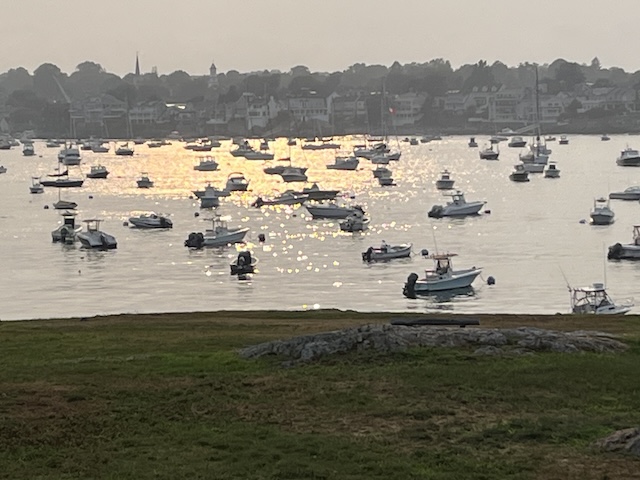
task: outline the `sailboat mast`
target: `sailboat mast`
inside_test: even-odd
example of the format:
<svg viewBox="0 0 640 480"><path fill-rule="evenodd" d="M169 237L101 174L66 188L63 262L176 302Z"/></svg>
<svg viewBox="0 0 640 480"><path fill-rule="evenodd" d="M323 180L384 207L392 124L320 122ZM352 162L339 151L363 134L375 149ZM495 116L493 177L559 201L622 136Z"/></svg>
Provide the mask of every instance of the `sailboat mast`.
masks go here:
<svg viewBox="0 0 640 480"><path fill-rule="evenodd" d="M539 83L538 70L536 65L535 70L535 89L536 119L536 123L537 139L539 142L541 136L540 119L539 96Z"/></svg>

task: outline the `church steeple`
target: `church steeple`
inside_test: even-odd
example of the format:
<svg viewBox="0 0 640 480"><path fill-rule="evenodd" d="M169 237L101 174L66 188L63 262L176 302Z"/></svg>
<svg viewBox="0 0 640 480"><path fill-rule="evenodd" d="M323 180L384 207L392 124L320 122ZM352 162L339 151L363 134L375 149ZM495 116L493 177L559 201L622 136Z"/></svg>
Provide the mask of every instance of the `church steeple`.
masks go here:
<svg viewBox="0 0 640 480"><path fill-rule="evenodd" d="M217 68L214 62L212 62L209 71L208 87L211 88L218 88Z"/></svg>
<svg viewBox="0 0 640 480"><path fill-rule="evenodd" d="M138 77L140 76L140 68L139 61L138 52L136 52L135 73L135 76Z"/></svg>

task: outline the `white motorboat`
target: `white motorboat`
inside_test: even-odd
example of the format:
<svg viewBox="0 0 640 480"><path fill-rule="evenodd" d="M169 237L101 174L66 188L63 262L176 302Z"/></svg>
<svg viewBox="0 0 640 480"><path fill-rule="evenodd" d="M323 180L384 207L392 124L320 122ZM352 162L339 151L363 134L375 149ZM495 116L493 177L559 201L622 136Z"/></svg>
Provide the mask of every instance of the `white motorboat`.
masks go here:
<svg viewBox="0 0 640 480"><path fill-rule="evenodd" d="M354 149L354 156L369 159L376 155L382 154L386 154L391 151L385 143L379 143L374 145L370 148L363 147Z"/></svg>
<svg viewBox="0 0 640 480"><path fill-rule="evenodd" d="M59 152L58 157L59 161L66 166L78 166L81 162L81 157L79 148L77 146L69 145L64 148Z"/></svg>
<svg viewBox="0 0 640 480"><path fill-rule="evenodd" d="M492 145L480 151L479 154L480 159L489 160L498 160L499 156L499 149L494 150Z"/></svg>
<svg viewBox="0 0 640 480"><path fill-rule="evenodd" d="M257 258L252 256L251 251L240 251L237 256L230 264L230 275L238 275L239 279L249 274L255 273L255 267L258 262Z"/></svg>
<svg viewBox="0 0 640 480"><path fill-rule="evenodd" d="M306 187L299 193L303 195L307 195L308 200L314 200L318 201L327 200L331 200L335 198L339 192L339 190L321 190L317 184L318 183L313 183L311 187Z"/></svg>
<svg viewBox="0 0 640 480"><path fill-rule="evenodd" d="M87 179L88 178L95 179L104 179L108 177L109 172L105 166L101 165L94 165L96 166L91 166L90 172L86 174Z"/></svg>
<svg viewBox="0 0 640 480"><path fill-rule="evenodd" d="M633 303L625 303L617 306L606 291L603 283L595 283L588 287L570 288L571 296L571 312L574 314L607 314L620 315L625 314L631 310Z"/></svg>
<svg viewBox="0 0 640 480"><path fill-rule="evenodd" d="M385 176L390 176L392 175L392 171L386 167L378 165L373 171L374 178L379 178Z"/></svg>
<svg viewBox="0 0 640 480"><path fill-rule="evenodd" d="M640 166L640 153L638 150L627 147L622 151L620 155L616 160L617 165L622 166Z"/></svg>
<svg viewBox="0 0 640 480"><path fill-rule="evenodd" d="M217 208L220 204L219 195L217 190L209 183L204 190L204 194L199 197L200 203L200 208Z"/></svg>
<svg viewBox="0 0 640 480"><path fill-rule="evenodd" d="M569 144L569 140L566 135L561 135L559 142L560 145L565 145Z"/></svg>
<svg viewBox="0 0 640 480"><path fill-rule="evenodd" d="M613 192L609 194L609 199L615 199L636 201L640 200L640 186L631 186L626 189L622 192Z"/></svg>
<svg viewBox="0 0 640 480"><path fill-rule="evenodd" d="M291 191L287 191L282 194L274 198L270 199L263 199L262 197L258 197L251 205L251 206L259 208L263 206L278 205L294 205L301 204L309 199L309 195Z"/></svg>
<svg viewBox="0 0 640 480"><path fill-rule="evenodd" d="M23 144L23 147L22 152L23 156L33 156L35 153L34 146L32 142L27 142Z"/></svg>
<svg viewBox="0 0 640 480"><path fill-rule="evenodd" d="M90 143L90 150L95 153L108 153L110 149L109 146L104 145L103 142L99 141L95 141Z"/></svg>
<svg viewBox="0 0 640 480"><path fill-rule="evenodd" d="M71 244L75 242L77 238L77 234L81 232L82 228L81 226L76 226L75 221L76 213L74 212L66 211L61 214L64 222L51 232L53 242L59 242L69 244Z"/></svg>
<svg viewBox="0 0 640 480"><path fill-rule="evenodd" d="M608 201L604 198L599 198L594 201L594 206L590 213L591 221L592 225L608 225L614 222L614 212L610 209Z"/></svg>
<svg viewBox="0 0 640 480"><path fill-rule="evenodd" d="M448 190L452 189L455 182L455 180L451 178L450 172L446 169L441 173L441 177L436 182L436 188L439 190Z"/></svg>
<svg viewBox="0 0 640 480"><path fill-rule="evenodd" d="M366 231L371 220L365 216L364 210L359 206L355 206L353 213L349 214L343 221L339 222L340 230L347 232Z"/></svg>
<svg viewBox="0 0 640 480"><path fill-rule="evenodd" d="M640 260L640 225L634 225L633 230L633 242L630 244L625 244L617 243L609 247L608 251L607 258L611 260L620 260L624 259L631 260Z"/></svg>
<svg viewBox="0 0 640 480"><path fill-rule="evenodd" d="M244 155L244 156L247 160L273 160L274 158L274 154L266 152L253 150L248 152L247 151Z"/></svg>
<svg viewBox="0 0 640 480"><path fill-rule="evenodd" d="M362 252L362 259L367 262L384 261L393 260L391 259L407 258L411 256L412 244L388 245L384 243L379 247L370 246L365 252Z"/></svg>
<svg viewBox="0 0 640 480"><path fill-rule="evenodd" d="M124 144L120 146L115 150L115 154L119 156L133 156L134 152L134 150L127 145L129 144Z"/></svg>
<svg viewBox="0 0 640 480"><path fill-rule="evenodd" d="M350 170L348 171L356 170L359 164L359 160L357 157L353 156L346 157L342 156L336 156L333 164L330 164L326 166L327 169L342 170Z"/></svg>
<svg viewBox="0 0 640 480"><path fill-rule="evenodd" d="M526 182L530 181L529 177L529 173L523 164L516 164L514 167L514 171L509 175L509 179L515 182Z"/></svg>
<svg viewBox="0 0 640 480"><path fill-rule="evenodd" d="M474 267L460 270L454 270L451 258L457 255L453 253L446 253L444 254L434 254L429 257L434 261L434 269L425 270L425 275L422 279L415 273L410 274L404 287L403 292L405 296L412 298L419 294L427 294L432 292L436 292L461 289L470 287L475 278L481 273L482 269Z"/></svg>
<svg viewBox="0 0 640 480"><path fill-rule="evenodd" d="M138 188L144 188L146 189L151 188L154 186L154 182L150 180L148 174L143 172L141 175L141 177L136 181Z"/></svg>
<svg viewBox="0 0 640 480"><path fill-rule="evenodd" d="M101 231L100 230L100 224L102 220L98 219L83 220L86 224L86 230L79 232L76 236L84 248L105 250L106 249L113 249L117 248L117 242L114 236Z"/></svg>
<svg viewBox="0 0 640 480"><path fill-rule="evenodd" d="M202 171L215 171L217 170L219 165L215 160L215 159L211 157L207 157L200 160L199 164L193 167L195 169L193 170Z"/></svg>
<svg viewBox="0 0 640 480"><path fill-rule="evenodd" d="M515 136L510 139L510 140L508 144L509 147L516 148L521 148L525 146L526 146L527 142L526 140L519 136Z"/></svg>
<svg viewBox="0 0 640 480"><path fill-rule="evenodd" d="M59 146L60 144L60 142L56 140L48 139L45 144L47 148L55 148Z"/></svg>
<svg viewBox="0 0 640 480"><path fill-rule="evenodd" d="M545 138L545 142L547 142L556 141L556 137L551 135L547 135Z"/></svg>
<svg viewBox="0 0 640 480"><path fill-rule="evenodd" d="M556 163L554 162L549 162L545 170L544 171L544 177L547 178L559 178L560 174L560 170L557 167Z"/></svg>
<svg viewBox="0 0 640 480"><path fill-rule="evenodd" d="M187 247L193 248L212 247L219 247L237 243L242 243L249 228L245 227L239 228L229 228L226 221L219 216L209 219L212 223L212 228L205 230L204 234L200 232L193 232L189 234L188 239L183 243Z"/></svg>
<svg viewBox="0 0 640 480"><path fill-rule="evenodd" d="M476 215L487 202L479 201L467 202L465 198L464 193L460 191L453 193L445 194L453 199L444 206L438 205L434 205L428 213L428 216L434 218L439 218L449 216L459 216Z"/></svg>
<svg viewBox="0 0 640 480"><path fill-rule="evenodd" d="M541 163L537 163L533 162L535 163L523 163L522 165L525 171L529 173L543 173L545 168L545 164Z"/></svg>
<svg viewBox="0 0 640 480"><path fill-rule="evenodd" d="M281 174L280 174L284 182L305 182L308 178L305 173L296 167L285 167Z"/></svg>
<svg viewBox="0 0 640 480"><path fill-rule="evenodd" d="M324 203L309 204L305 204L305 207L314 219L321 219L325 218L332 219L344 219L355 212L355 207L341 206L335 203Z"/></svg>
<svg viewBox="0 0 640 480"><path fill-rule="evenodd" d="M245 178L243 174L238 172L234 172L229 175L226 183L225 190L229 192L236 191L247 191L249 185L249 181Z"/></svg>
<svg viewBox="0 0 640 480"><path fill-rule="evenodd" d="M241 143L235 143L239 146L235 149L230 151L230 154L235 157L246 157L246 155L250 153L254 153L255 151L246 140Z"/></svg>
<svg viewBox="0 0 640 480"><path fill-rule="evenodd" d="M609 141L610 139L610 138L607 134L603 134L602 136L601 134L601 141Z"/></svg>
<svg viewBox="0 0 640 480"><path fill-rule="evenodd" d="M154 213L151 213L138 216L133 216L128 219L129 223L134 227L148 229L159 229L172 228L173 226L172 220L167 216Z"/></svg>
<svg viewBox="0 0 640 480"><path fill-rule="evenodd" d="M30 193L35 194L39 194L44 192L44 188L41 184L40 181L40 177L32 177L32 185L28 188L30 189Z"/></svg>

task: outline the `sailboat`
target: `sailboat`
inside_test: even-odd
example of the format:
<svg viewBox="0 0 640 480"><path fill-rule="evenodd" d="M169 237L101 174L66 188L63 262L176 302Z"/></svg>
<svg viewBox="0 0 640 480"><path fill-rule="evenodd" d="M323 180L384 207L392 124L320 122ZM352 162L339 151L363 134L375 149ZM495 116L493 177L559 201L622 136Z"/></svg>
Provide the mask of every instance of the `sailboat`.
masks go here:
<svg viewBox="0 0 640 480"><path fill-rule="evenodd" d="M54 203L53 204L54 209L59 210L73 210L77 208L78 204L75 202L64 200L61 199L61 191L62 190L58 189L58 201Z"/></svg>
<svg viewBox="0 0 640 480"><path fill-rule="evenodd" d="M535 72L535 115L536 135L531 145L530 150L531 151L526 154L518 156L523 163L547 164L551 150L546 147L546 143L543 142L541 138L540 112L539 91L539 80L537 66Z"/></svg>

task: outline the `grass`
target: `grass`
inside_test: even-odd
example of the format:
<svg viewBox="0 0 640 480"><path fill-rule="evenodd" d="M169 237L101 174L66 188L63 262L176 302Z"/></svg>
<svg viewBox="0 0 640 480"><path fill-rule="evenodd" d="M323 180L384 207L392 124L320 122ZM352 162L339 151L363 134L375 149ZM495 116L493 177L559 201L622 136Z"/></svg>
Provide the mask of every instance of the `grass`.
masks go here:
<svg viewBox="0 0 640 480"><path fill-rule="evenodd" d="M102 317L98 318L0 323L0 479L140 479L163 478L266 479L586 479L640 478L640 459L595 451L590 444L614 430L640 424L640 319L635 317L611 318L560 316L476 316L483 326L508 327L526 325L566 330L595 329L619 334L632 347L624 354L544 354L511 358L475 357L467 350L417 349L390 355L371 353L342 355L294 368L283 368L280 359L243 360L236 353L238 348L263 341L363 324L384 322L399 315L328 311L309 312L228 312Z"/></svg>

